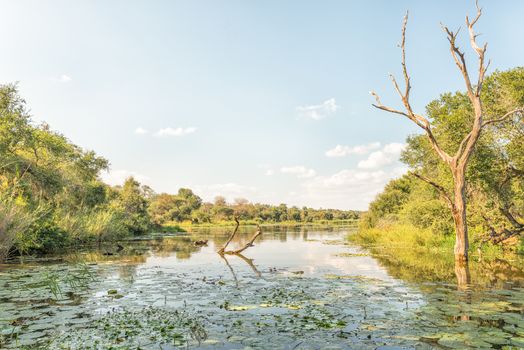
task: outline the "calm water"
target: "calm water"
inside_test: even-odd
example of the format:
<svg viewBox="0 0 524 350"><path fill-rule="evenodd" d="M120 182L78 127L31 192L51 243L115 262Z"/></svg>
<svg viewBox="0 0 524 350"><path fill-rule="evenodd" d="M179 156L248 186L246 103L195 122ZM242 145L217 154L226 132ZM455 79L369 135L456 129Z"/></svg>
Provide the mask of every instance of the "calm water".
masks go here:
<svg viewBox="0 0 524 350"><path fill-rule="evenodd" d="M122 251L109 244L98 251L77 253L59 257L52 261L0 267L0 348L101 349L166 349L189 348L227 349L380 349L482 348L515 349L524 347L524 277L520 261L507 261L456 268L435 262L437 272L408 269L388 263L387 257L370 255L359 247L346 244L345 237L352 231L347 228L264 228L264 236L240 256L220 256L216 252L227 239L226 229L198 229L189 235L140 240L127 243ZM248 240L254 228L243 228L233 246L240 246ZM195 246L194 240L208 239L208 246Z"/></svg>

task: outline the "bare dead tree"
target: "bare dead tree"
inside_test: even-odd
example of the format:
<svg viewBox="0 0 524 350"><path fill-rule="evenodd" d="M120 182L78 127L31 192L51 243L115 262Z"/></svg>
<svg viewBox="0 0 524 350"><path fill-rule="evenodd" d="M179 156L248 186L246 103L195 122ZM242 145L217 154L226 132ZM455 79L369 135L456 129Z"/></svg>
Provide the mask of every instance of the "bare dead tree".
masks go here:
<svg viewBox="0 0 524 350"><path fill-rule="evenodd" d="M404 109L400 110L383 105L378 95L372 90L371 94L375 97L376 103L372 105L379 109L408 118L424 131L433 149L442 161L448 165L453 177L453 188L451 193L444 187L418 174L416 176L436 188L451 209L456 231L456 239L454 251L456 260L467 260L469 247L468 236L468 229L466 219L466 172L469 161L483 128L492 124L502 122L518 113L524 113L524 106L510 111L500 117L493 117L488 120L484 120L484 112L481 99L481 94L486 72L490 63L485 61L485 55L487 48L487 44L480 46L477 42L478 34L474 32L474 27L482 15L482 10L476 1L477 13L472 21L466 15L466 24L469 32L470 44L473 50L478 57L478 74L477 81L473 83L468 70L465 58L465 53L456 45L456 39L459 31L453 32L448 27L442 26L449 42L451 55L461 74L465 83L467 95L473 107L474 115L473 123L470 132L462 139L456 152L452 155L448 154L440 145L434 135L430 121L427 117L414 112L410 102L410 92L411 88L410 77L406 64L406 52L405 48L408 13L405 15L402 26L402 37L400 45L402 56L401 64L405 85L403 92L394 76L390 75L394 88L401 99Z"/></svg>
<svg viewBox="0 0 524 350"><path fill-rule="evenodd" d="M239 228L240 223L237 217L234 218L234 219L236 223L235 229L234 230L224 245L218 252L220 254L224 254L225 250L235 236Z"/></svg>
<svg viewBox="0 0 524 350"><path fill-rule="evenodd" d="M252 246L254 242L262 232L262 231L259 225L257 225L257 229L255 233L249 241L242 247L238 249L229 251L226 251L226 249L235 236L239 228L240 223L239 222L238 218L235 217L236 226L233 232L229 237L224 246L217 252L222 255L225 254L241 254L243 251Z"/></svg>

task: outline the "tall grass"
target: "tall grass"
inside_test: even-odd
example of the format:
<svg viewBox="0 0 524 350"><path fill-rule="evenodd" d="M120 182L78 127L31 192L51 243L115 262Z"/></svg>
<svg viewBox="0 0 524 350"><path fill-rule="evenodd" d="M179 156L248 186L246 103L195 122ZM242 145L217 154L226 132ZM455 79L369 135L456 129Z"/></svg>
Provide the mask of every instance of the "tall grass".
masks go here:
<svg viewBox="0 0 524 350"><path fill-rule="evenodd" d="M97 241L116 239L126 235L126 230L122 223L119 212L111 207L105 208L83 209L75 211L71 211L57 212L55 216L57 221L58 226L68 233L73 240L78 242Z"/></svg>
<svg viewBox="0 0 524 350"><path fill-rule="evenodd" d="M0 262L6 260L16 240L23 236L25 232L39 216L40 209L29 211L18 198L9 195L4 193L5 194L0 194Z"/></svg>
<svg viewBox="0 0 524 350"><path fill-rule="evenodd" d="M372 254L387 267L389 272L399 278L410 280L450 280L454 278L454 235L434 233L431 228L421 229L408 224L393 224L369 229L361 229L350 235L348 239L369 249ZM479 245L476 241L474 235L471 236L470 256L472 273L478 275L483 273L478 262L482 262L482 267L491 266L493 261L514 260L515 256L514 252L504 251L501 247L487 244Z"/></svg>

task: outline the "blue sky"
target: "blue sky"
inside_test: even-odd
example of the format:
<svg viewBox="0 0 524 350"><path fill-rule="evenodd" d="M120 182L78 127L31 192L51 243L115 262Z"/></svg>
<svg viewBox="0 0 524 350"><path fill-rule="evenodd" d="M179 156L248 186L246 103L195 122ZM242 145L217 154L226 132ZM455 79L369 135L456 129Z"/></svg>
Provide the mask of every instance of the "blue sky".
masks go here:
<svg viewBox="0 0 524 350"><path fill-rule="evenodd" d="M406 136L419 131L409 122L372 108L369 90L376 90L387 104L399 106L388 79L388 73L400 73L398 42L402 17L406 10L410 11L407 51L413 86L412 103L422 113L425 104L443 92L460 90L464 87L450 56L447 42L440 28L440 21L454 28L464 25L464 15L474 13L474 1L233 1L140 1L92 0L88 1L2 0L0 4L0 83L19 81L19 87L37 121L43 120L81 146L95 151L111 161L111 172L103 178L114 184L131 174L160 192L175 192L182 186L192 188L207 201L220 194L229 198L243 197L252 201L363 210L387 181L405 171L397 159ZM524 1L486 1L481 2L485 13L478 25L481 40L489 41L488 57L492 59L491 69L505 69L523 64ZM474 68L473 55L464 36L461 41Z"/></svg>

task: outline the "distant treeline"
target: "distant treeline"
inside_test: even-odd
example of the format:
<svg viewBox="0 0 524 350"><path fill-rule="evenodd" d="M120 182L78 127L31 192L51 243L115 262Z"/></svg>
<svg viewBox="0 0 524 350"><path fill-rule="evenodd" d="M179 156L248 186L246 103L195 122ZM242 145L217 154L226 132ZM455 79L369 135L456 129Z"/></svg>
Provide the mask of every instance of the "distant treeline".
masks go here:
<svg viewBox="0 0 524 350"><path fill-rule="evenodd" d="M164 193L152 196L148 211L154 224L161 225L173 222L190 222L198 224L211 223L217 223L227 221L233 221L235 217L242 221L253 221L263 223L274 223L287 222L308 223L320 221L345 220L355 220L359 218L359 211L347 211L332 209L320 209L289 207L285 203L277 206L250 202L243 198L236 198L233 203L227 203L224 197L218 195L212 203L203 203L202 199L196 195L189 189L181 188L176 195Z"/></svg>
<svg viewBox="0 0 524 350"><path fill-rule="evenodd" d="M299 222L310 222L320 219L324 220L358 218L358 213L333 210L320 210L288 208L284 205L274 206L248 203L244 200L238 200L232 205L218 197L214 204L205 203L189 189L180 189L176 195L159 194L129 177L122 186L112 187L100 181L100 173L108 169L108 161L91 151L87 151L72 143L64 136L50 129L48 125L34 123L24 100L18 93L16 85L0 85L0 262L13 255L51 252L79 244L94 243L146 233L156 226L166 223L186 221L197 223L211 223L231 219L236 215L242 220L250 219L259 222L279 222L291 220Z"/></svg>

